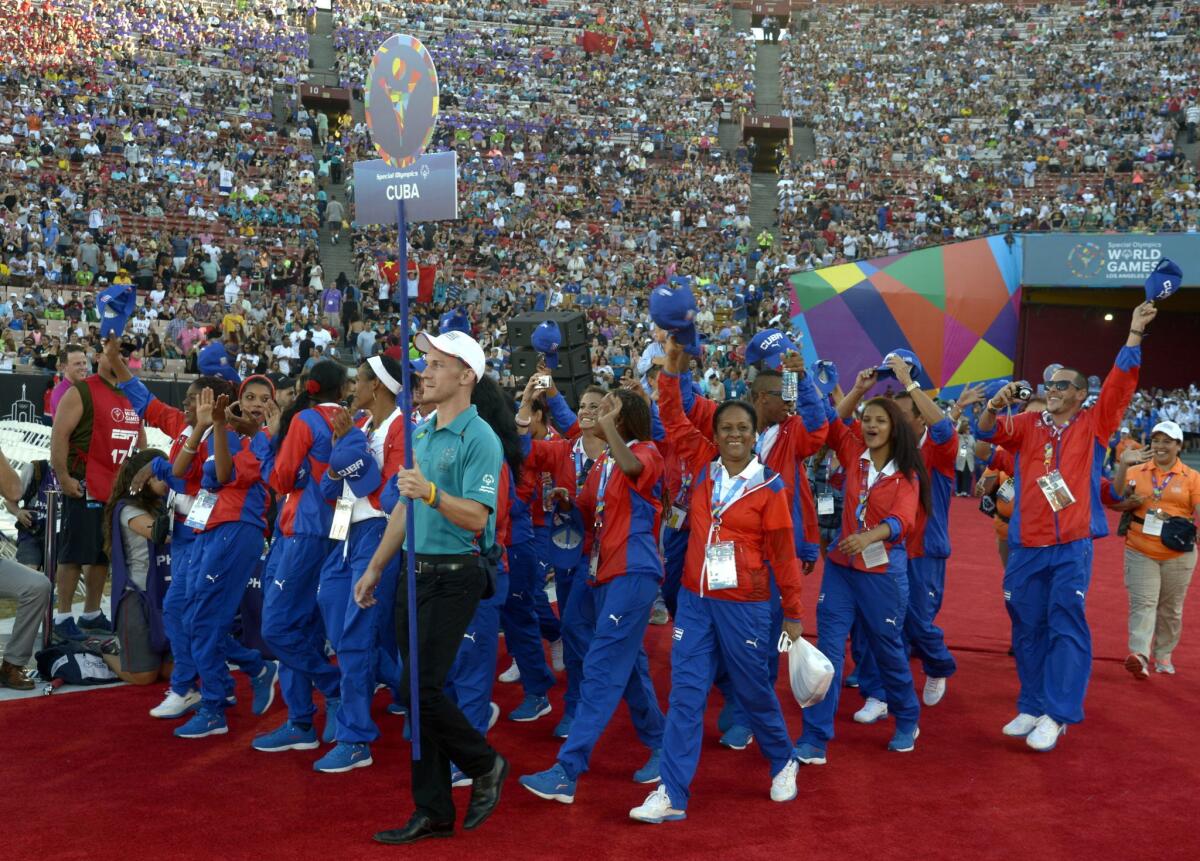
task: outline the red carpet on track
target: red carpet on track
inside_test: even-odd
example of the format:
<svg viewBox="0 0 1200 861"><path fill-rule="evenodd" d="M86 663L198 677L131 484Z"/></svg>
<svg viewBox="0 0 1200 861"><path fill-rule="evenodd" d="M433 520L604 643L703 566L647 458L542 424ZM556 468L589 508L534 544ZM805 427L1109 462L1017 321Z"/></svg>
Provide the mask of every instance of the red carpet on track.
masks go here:
<svg viewBox="0 0 1200 861"><path fill-rule="evenodd" d="M622 707L616 714L570 807L538 799L517 785L514 777L552 765L558 743L549 735L561 712L561 686L553 692L554 713L530 725L500 720L492 740L514 765L497 814L478 831L410 847L382 847L370 841L373 831L403 824L411 811L406 743L401 740L400 719L383 715L383 695L376 702L384 737L374 748L375 766L337 776L312 772L316 751L266 755L249 749L252 736L283 721L280 702L263 718L252 717L244 678L227 736L186 742L172 737L173 723L150 720L146 712L163 696L161 687L116 689L6 703L0 707L0 782L9 798L2 856L7 859L125 857L163 859L462 857L607 858L830 858L872 856L939 858L1200 858L1200 837L1185 811L1200 781L1200 631L1186 631L1174 658L1180 674L1136 683L1124 669L1126 616L1119 538L1098 541L1088 605L1096 656L1084 723L1072 729L1050 754L1038 754L998 731L1014 713L1016 684L1000 587L1001 575L991 526L967 500L954 500L953 544L942 623L960 664L943 704L923 712L917 750L906 756L885 751L892 723L860 727L849 718L862 702L856 691L844 691L828 766L801 768L797 801L777 805L768 799L769 775L756 745L737 753L717 746L718 695L710 703L704 749L687 821L655 827L632 823L626 813L650 791L629 778L645 758ZM670 627L657 627L646 638L661 702L667 704ZM519 701L519 685L496 684L495 699L506 713ZM806 586L808 626L814 627L819 573ZM800 714L789 694L784 709L794 734L800 727ZM456 790L462 813L469 790Z"/></svg>

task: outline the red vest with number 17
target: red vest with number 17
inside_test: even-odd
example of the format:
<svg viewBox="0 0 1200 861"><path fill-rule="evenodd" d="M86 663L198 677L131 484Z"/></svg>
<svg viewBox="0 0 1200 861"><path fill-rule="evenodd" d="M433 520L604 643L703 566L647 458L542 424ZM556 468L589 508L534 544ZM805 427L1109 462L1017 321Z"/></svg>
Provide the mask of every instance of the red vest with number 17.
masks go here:
<svg viewBox="0 0 1200 861"><path fill-rule="evenodd" d="M86 485L88 496L97 500L107 501L121 464L136 449L142 424L141 420L129 401L122 392L109 386L97 375L91 375L84 381L90 393L93 414L90 444L86 456Z"/></svg>

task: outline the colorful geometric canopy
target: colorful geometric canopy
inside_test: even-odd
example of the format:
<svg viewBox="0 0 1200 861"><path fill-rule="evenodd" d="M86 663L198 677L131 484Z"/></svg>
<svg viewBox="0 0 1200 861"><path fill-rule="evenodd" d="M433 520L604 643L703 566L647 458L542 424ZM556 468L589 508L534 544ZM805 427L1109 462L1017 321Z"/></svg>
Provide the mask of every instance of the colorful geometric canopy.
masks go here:
<svg viewBox="0 0 1200 861"><path fill-rule="evenodd" d="M942 395L952 396L965 384L1012 376L1020 305L1021 240L1010 246L999 237L990 237L792 275L792 329L804 336L804 358L810 363L818 358L834 360L846 390L861 369L877 366L884 355L896 348L912 349L923 362L922 387L947 390Z"/></svg>

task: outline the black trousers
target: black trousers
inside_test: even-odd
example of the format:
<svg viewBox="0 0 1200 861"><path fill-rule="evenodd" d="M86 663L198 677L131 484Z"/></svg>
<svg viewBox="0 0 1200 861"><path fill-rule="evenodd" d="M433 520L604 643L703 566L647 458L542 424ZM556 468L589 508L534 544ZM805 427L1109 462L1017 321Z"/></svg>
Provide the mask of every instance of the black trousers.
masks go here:
<svg viewBox="0 0 1200 861"><path fill-rule="evenodd" d="M485 776L494 765L496 753L445 693L445 684L467 628L483 593L486 575L481 569L472 568L445 573L417 575L416 586L421 759L411 765L412 789L416 810L424 813L436 822L449 822L455 819L450 773L451 761L472 778ZM399 649L404 665L401 682L401 699L408 704L410 679L407 573L403 568L397 591L396 624Z"/></svg>

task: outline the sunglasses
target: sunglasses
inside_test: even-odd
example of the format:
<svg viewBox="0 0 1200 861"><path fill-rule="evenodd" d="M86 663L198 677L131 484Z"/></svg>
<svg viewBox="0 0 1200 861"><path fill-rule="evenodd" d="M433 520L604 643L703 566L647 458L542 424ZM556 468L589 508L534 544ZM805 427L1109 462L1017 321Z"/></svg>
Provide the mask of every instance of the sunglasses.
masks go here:
<svg viewBox="0 0 1200 861"><path fill-rule="evenodd" d="M1064 392L1069 388L1080 388L1071 381L1065 380L1051 380L1044 384L1047 390L1061 391Z"/></svg>

